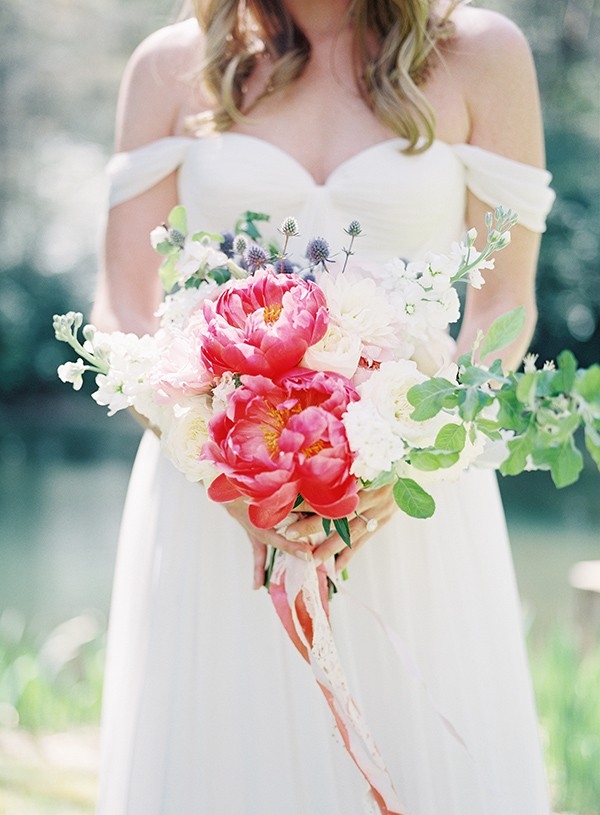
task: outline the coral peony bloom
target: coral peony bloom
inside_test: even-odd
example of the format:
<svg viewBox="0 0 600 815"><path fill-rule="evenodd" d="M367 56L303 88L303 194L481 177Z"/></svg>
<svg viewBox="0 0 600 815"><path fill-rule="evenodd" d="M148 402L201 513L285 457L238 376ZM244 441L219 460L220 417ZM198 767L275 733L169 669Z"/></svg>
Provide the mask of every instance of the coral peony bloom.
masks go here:
<svg viewBox="0 0 600 815"><path fill-rule="evenodd" d="M242 385L230 395L226 411L214 417L208 426L211 440L204 445L201 458L214 463L221 474L209 487L209 497L223 503L244 495L250 498L249 518L258 528L272 528L289 514L300 493L322 517L339 518L352 513L358 505L357 483L350 471L353 461L342 418L349 404L359 398L351 383L343 377L335 374L298 369L274 382L262 376L242 376Z"/></svg>
<svg viewBox="0 0 600 815"><path fill-rule="evenodd" d="M328 317L325 296L317 285L293 275L277 275L271 270L260 271L253 276L228 286L215 301L204 301L204 313L208 326L202 349L202 358L208 369L218 375L228 371L242 374L263 375L275 378L298 365L309 346L319 341L327 331Z"/></svg>

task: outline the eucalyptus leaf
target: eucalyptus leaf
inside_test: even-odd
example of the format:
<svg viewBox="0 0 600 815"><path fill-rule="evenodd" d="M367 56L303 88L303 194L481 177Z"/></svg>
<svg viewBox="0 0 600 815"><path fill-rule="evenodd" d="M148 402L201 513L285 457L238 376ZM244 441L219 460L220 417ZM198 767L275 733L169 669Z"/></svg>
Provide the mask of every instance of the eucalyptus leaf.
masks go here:
<svg viewBox="0 0 600 815"><path fill-rule="evenodd" d="M412 479L408 478L399 478L396 482L393 488L393 495L398 507L408 515L412 517L423 519L431 517L435 511L435 502L432 496L428 494L425 490Z"/></svg>
<svg viewBox="0 0 600 815"><path fill-rule="evenodd" d="M215 243L221 244L224 240L224 236L220 233L212 233L205 231L200 231L192 234L192 240L199 242L206 239L208 241Z"/></svg>
<svg viewBox="0 0 600 815"><path fill-rule="evenodd" d="M491 354L495 353L509 345L518 337L524 327L526 314L524 306L520 306L515 309L499 317L492 323L485 336L479 348L479 356L482 360Z"/></svg>

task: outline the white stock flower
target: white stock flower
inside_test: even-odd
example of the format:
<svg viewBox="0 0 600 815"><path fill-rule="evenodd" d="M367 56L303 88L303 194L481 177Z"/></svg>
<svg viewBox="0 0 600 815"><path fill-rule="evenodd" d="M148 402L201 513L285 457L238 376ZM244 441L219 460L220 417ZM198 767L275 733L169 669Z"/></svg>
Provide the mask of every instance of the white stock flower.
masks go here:
<svg viewBox="0 0 600 815"><path fill-rule="evenodd" d="M83 376L85 369L85 362L79 357L76 362L67 362L59 366L57 370L58 375L61 381L65 383L71 383L75 391L80 390L83 383Z"/></svg>
<svg viewBox="0 0 600 815"><path fill-rule="evenodd" d="M523 359L523 365L524 373L533 373L537 370L536 365L538 355L534 353L527 353Z"/></svg>
<svg viewBox="0 0 600 815"><path fill-rule="evenodd" d="M301 363L305 367L317 371L327 371L337 373L351 379L356 372L361 356L361 338L356 335L350 334L334 323L330 323L324 337L317 343L308 348Z"/></svg>
<svg viewBox="0 0 600 815"><path fill-rule="evenodd" d="M211 396L203 395L189 398L174 408L173 414L161 437L161 445L166 455L188 480L194 482L211 480L217 475L217 471L212 463L199 459L203 444L209 439L208 424L213 414Z"/></svg>
<svg viewBox="0 0 600 815"><path fill-rule="evenodd" d="M456 259L448 256L429 253L424 257L424 268L418 282L426 289L430 289L435 292L444 292L452 286L452 277L456 274L458 266Z"/></svg>
<svg viewBox="0 0 600 815"><path fill-rule="evenodd" d="M100 349L108 360L109 370L106 375L100 374L95 378L99 389L91 396L98 404L107 406L109 416L124 408L133 407L154 423L158 419L155 415L156 408L152 396L152 389L148 381L148 375L156 359L156 339L148 335L140 337L133 334L124 334L118 331L111 334L102 334L98 331L94 338L94 349Z"/></svg>

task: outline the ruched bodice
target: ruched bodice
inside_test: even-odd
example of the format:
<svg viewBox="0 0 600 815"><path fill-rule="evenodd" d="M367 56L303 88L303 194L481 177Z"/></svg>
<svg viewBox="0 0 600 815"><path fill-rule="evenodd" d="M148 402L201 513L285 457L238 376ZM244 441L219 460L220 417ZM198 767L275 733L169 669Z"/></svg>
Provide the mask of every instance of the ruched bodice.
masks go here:
<svg viewBox="0 0 600 815"><path fill-rule="evenodd" d="M409 156L401 151L406 142L398 137L370 146L341 163L322 184L317 183L308 171L288 153L266 141L247 135L230 132L199 139L180 137L165 138L128 153L116 154L109 164L110 202L113 206L144 191L178 168L179 200L186 206L191 227L217 231L231 228L243 210L252 210L272 215L272 233L283 218L292 214L299 220L303 236L323 235L333 243L343 240L343 228L356 217L364 228L359 250L364 258L383 260L398 255L414 259L427 250L445 251L464 229L465 196L467 188L492 208L499 205L517 211L520 223L533 231L544 231L546 216L553 202L549 173L467 144L450 145L437 139L426 152Z"/></svg>

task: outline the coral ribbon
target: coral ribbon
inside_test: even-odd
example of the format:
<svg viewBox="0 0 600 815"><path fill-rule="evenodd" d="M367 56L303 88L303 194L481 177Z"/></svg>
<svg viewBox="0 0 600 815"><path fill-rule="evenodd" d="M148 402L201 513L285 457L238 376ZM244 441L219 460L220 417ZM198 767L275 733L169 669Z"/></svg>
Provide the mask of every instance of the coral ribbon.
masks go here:
<svg viewBox="0 0 600 815"><path fill-rule="evenodd" d="M312 668L316 680L332 712L347 751L369 785L372 798L378 806L381 815L403 815L397 795L379 752L366 726L362 715L349 691L336 649L329 620L328 605L327 574L325 566L315 567L314 563L305 563L283 552L277 552L269 587L269 592L278 616L295 647Z"/></svg>

